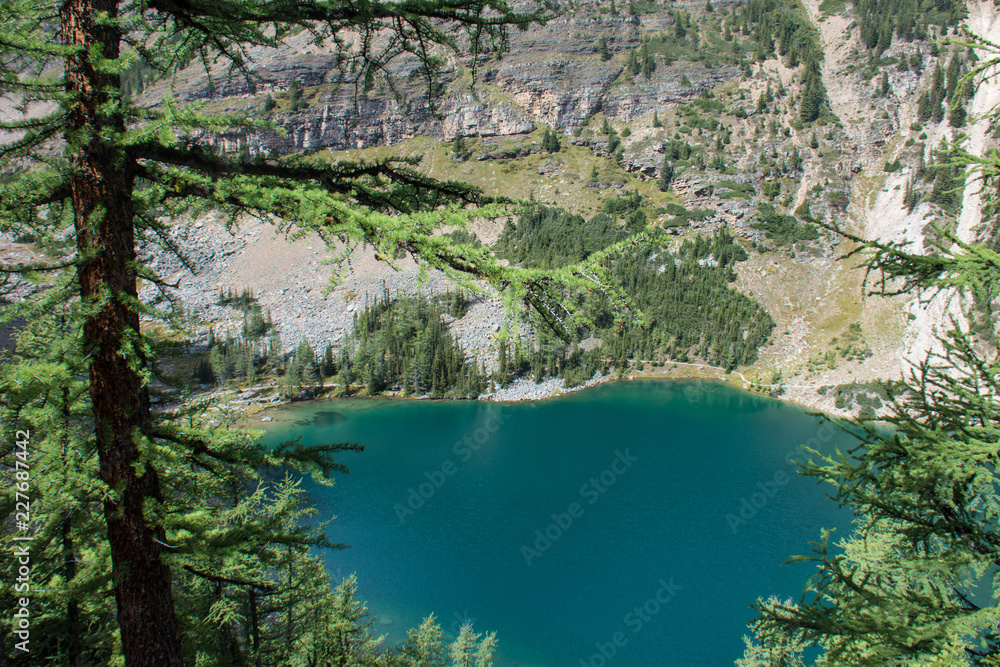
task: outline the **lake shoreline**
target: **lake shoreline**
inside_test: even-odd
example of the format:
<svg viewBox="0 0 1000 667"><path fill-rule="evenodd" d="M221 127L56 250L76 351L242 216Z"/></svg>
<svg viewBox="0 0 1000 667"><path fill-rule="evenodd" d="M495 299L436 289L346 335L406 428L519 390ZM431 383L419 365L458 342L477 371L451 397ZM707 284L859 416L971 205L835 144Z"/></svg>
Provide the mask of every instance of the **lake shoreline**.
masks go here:
<svg viewBox="0 0 1000 667"><path fill-rule="evenodd" d="M750 394L772 398L787 404L796 405L831 419L847 419L853 416L842 410L831 410L803 400L800 392L790 395L774 395L749 389L752 384L739 371L728 373L723 369L706 365L681 362L664 362L663 366L634 371L625 377L617 377L613 374L597 375L584 383L573 387L565 387L560 378L549 378L538 384L529 378L518 378L508 386L472 399L433 399L426 395L410 396L388 393L378 395L322 396L302 401L261 402L251 400L245 406L244 413L236 420L236 426L243 428L261 428L268 424L281 422L279 415L290 408L310 402L335 401L339 399L374 399L410 401L465 400L499 403L541 402L604 384L637 380L688 381L701 381L721 383Z"/></svg>

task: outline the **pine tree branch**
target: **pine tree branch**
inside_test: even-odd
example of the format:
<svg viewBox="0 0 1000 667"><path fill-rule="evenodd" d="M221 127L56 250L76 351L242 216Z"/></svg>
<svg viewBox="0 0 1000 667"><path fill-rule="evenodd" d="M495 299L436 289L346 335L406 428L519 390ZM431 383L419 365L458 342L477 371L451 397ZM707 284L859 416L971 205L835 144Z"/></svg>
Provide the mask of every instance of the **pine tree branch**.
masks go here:
<svg viewBox="0 0 1000 667"><path fill-rule="evenodd" d="M192 574L204 579L217 583L223 583L238 586L251 587L262 593L271 594L279 592L276 586L247 580L230 578L201 571L188 564L184 564L184 569Z"/></svg>
<svg viewBox="0 0 1000 667"><path fill-rule="evenodd" d="M63 269L75 266L80 262L76 259L53 264L20 264L14 265L0 264L0 274L26 274L59 271Z"/></svg>
<svg viewBox="0 0 1000 667"><path fill-rule="evenodd" d="M219 2L192 0L149 0L148 7L180 19L206 18L242 24L276 23L298 25L305 22L329 23L339 30L351 26L362 26L385 20L414 23L431 20L484 28L501 29L512 25L523 30L551 15L542 12L516 13L510 10L505 3L492 0L409 0L397 3L370 2L366 3L343 2L333 3L296 0L273 0L266 2Z"/></svg>
<svg viewBox="0 0 1000 667"><path fill-rule="evenodd" d="M175 242L167 236L164 223L137 212L137 221L143 224L136 228L144 228L153 231L159 240L159 245L167 250L177 258L186 269L193 275L198 275L198 267L190 260L186 256Z"/></svg>
<svg viewBox="0 0 1000 667"><path fill-rule="evenodd" d="M179 149L149 142L132 146L131 150L136 159L162 164L189 168L216 181L239 175L269 178L291 186L298 186L305 182L311 182L333 194L348 196L359 204L370 209L409 212L450 202L479 205L495 202L495 198L487 197L476 187L449 181L437 181L409 169L395 166L395 164L415 164L416 160L412 158L387 159L369 163L341 163L325 166L294 161L287 163L269 160L243 161L230 159L212 152L198 144L191 144ZM162 180L161 172L146 167L141 174L153 182ZM385 182L393 184L395 188L385 188ZM434 195L430 200L420 198L427 195Z"/></svg>
<svg viewBox="0 0 1000 667"><path fill-rule="evenodd" d="M13 214L20 220L24 219L23 213L28 209L35 209L55 203L64 201L70 197L71 191L68 180L64 175L51 172L23 174L16 182L0 184L0 221L9 214Z"/></svg>

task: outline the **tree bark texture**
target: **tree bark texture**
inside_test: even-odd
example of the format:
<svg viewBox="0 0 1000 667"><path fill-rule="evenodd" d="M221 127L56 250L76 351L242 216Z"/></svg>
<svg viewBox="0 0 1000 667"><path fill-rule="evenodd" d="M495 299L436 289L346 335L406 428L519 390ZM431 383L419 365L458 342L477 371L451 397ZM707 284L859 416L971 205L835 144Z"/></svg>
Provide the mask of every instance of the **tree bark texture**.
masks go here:
<svg viewBox="0 0 1000 667"><path fill-rule="evenodd" d="M85 349L89 357L90 387L101 478L113 491L104 506L112 558L115 594L124 656L127 667L182 667L181 649L173 603L169 565L161 558L165 536L162 526L148 521L145 512L149 500L162 498L157 472L149 461L141 461L139 440L150 419L150 401L144 375L147 364L140 339L137 303L135 235L133 203L134 163L113 136L125 131L124 117L117 105L121 87L120 76L103 71L97 58L118 58L122 31L112 22L118 15L118 0L67 0L60 9L64 44L80 48L66 59L66 87L71 96L67 136L72 172L70 185L79 260L78 271L80 296L89 309L83 328Z"/></svg>

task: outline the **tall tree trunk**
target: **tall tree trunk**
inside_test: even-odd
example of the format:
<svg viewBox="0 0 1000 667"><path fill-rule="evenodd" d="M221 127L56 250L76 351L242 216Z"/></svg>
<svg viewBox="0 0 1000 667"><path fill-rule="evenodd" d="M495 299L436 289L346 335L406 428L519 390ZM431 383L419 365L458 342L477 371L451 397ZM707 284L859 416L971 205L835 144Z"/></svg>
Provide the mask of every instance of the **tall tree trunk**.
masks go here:
<svg viewBox="0 0 1000 667"><path fill-rule="evenodd" d="M122 148L108 138L126 129L115 95L121 90L120 77L101 70L97 60L118 58L121 30L109 21L117 18L118 0L66 0L60 11L64 44L81 48L66 59L66 88L74 98L68 117L67 141L73 168L71 191L80 264L78 268L81 298L92 309L84 324L84 343L90 359L90 390L102 479L119 500L106 499L104 509L112 558L115 593L124 656L127 667L181 667L183 661L172 597L170 568L161 558L165 536L162 526L148 523L143 513L148 499L161 499L160 484L151 462L141 460L138 440L150 417L149 397L142 372L147 364L139 337L132 196L135 169Z"/></svg>

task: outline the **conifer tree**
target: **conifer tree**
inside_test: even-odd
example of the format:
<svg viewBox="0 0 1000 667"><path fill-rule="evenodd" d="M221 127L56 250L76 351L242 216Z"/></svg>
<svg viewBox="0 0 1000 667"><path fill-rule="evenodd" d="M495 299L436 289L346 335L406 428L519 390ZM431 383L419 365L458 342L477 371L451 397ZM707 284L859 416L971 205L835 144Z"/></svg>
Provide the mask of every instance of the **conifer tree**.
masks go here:
<svg viewBox="0 0 1000 667"><path fill-rule="evenodd" d="M925 90L919 97L917 101L917 117L918 121L923 122L930 120L932 116L931 101L929 93Z"/></svg>
<svg viewBox="0 0 1000 667"><path fill-rule="evenodd" d="M655 69L655 61L649 50L648 42L644 42L640 49L640 54L639 58L641 66L641 70L645 78L650 78Z"/></svg>
<svg viewBox="0 0 1000 667"><path fill-rule="evenodd" d="M464 139L460 134L456 134L452 143L452 154L458 161L464 161L467 157Z"/></svg>
<svg viewBox="0 0 1000 667"><path fill-rule="evenodd" d="M950 126L954 128L960 128L965 125L967 113L963 103L960 98L956 98L951 103L948 115L948 121Z"/></svg>
<svg viewBox="0 0 1000 667"><path fill-rule="evenodd" d="M831 531L824 531L810 555L792 559L813 563L818 568L801 600L759 599L755 635L740 666L802 665L809 645L824 649L815 664L986 666L1000 660L996 568L1000 558L997 434L1000 427L1000 370L996 320L981 314L1000 296L1000 260L994 240L967 244L949 233L927 243L925 254L916 254L897 244L866 240L841 231L867 254L873 294L950 297L965 306L964 318L978 328L953 319L950 331L939 336L937 350L927 354L893 390L887 429L859 419L840 424L860 439L855 449L826 456L814 452L803 473L834 485L836 501L852 509L856 517L853 532L835 543ZM1000 181L1000 159L994 154L975 156L956 148L935 172L964 181L963 165L977 169L985 189L995 189ZM986 220L995 231L999 209L988 206ZM995 58L1000 52L994 44L975 40ZM916 202L910 183L906 197L908 206Z"/></svg>
<svg viewBox="0 0 1000 667"><path fill-rule="evenodd" d="M4 465L18 485L0 484L0 504L12 512L16 502L27 502L35 537L29 544L31 557L30 624L30 654L22 654L27 660L42 655L64 664L81 664L87 655L106 655L111 652L113 622L103 601L89 592L107 589L111 553L102 537L102 489L93 483L95 448L87 433L89 406L86 401L86 380L69 369L81 367L81 351L75 345L75 305L52 303L48 314L26 323L19 334L15 351L0 364L0 390L9 401L0 414L0 428L13 440L27 440L23 457L4 455ZM10 619L3 619L0 629L4 656L18 656L15 645L25 638L15 639ZM12 582L0 592L0 606L11 612L20 607L17 600L26 594L16 592ZM0 567L15 573L21 564L11 548L0 551Z"/></svg>
<svg viewBox="0 0 1000 667"><path fill-rule="evenodd" d="M678 40L682 40L687 36L683 12L679 11L673 11L673 17L675 29L675 36Z"/></svg>
<svg viewBox="0 0 1000 667"><path fill-rule="evenodd" d="M267 363L273 373L277 373L284 364L284 354L280 334L275 326L273 327L268 335L266 347L266 355Z"/></svg>
<svg viewBox="0 0 1000 667"><path fill-rule="evenodd" d="M657 182L657 186L660 191L667 192L669 190L674 178L674 167L665 155Z"/></svg>
<svg viewBox="0 0 1000 667"><path fill-rule="evenodd" d="M630 50L626 59L626 69L629 75L635 76L640 72L641 66L634 50Z"/></svg>
<svg viewBox="0 0 1000 667"><path fill-rule="evenodd" d="M322 366L322 374L325 376L331 376L335 374L336 370L332 343L328 342L324 351Z"/></svg>
<svg viewBox="0 0 1000 667"><path fill-rule="evenodd" d="M496 642L495 633L488 633L482 640L477 643L480 635L473 632L471 625L467 623L462 625L458 636L449 651L453 667L490 667L492 663L493 648Z"/></svg>
<svg viewBox="0 0 1000 667"><path fill-rule="evenodd" d="M304 109L307 105L303 99L302 100L304 92L297 80L293 79L289 86L288 96L289 98L291 111L298 111Z"/></svg>
<svg viewBox="0 0 1000 667"><path fill-rule="evenodd" d="M543 134L542 149L550 153L558 152L561 148L561 144L557 133L553 129L546 128Z"/></svg>
<svg viewBox="0 0 1000 667"><path fill-rule="evenodd" d="M433 181L417 172L409 159L332 163L306 157L293 162L223 154L211 147L211 133L226 129L270 130L268 123L245 116L207 116L168 97L159 108L140 106L126 93L125 74L137 68L152 73L149 80L168 77L192 60L229 64L232 75L254 78L250 50L275 48L286 35L305 31L337 51L335 82L361 89L387 71L388 60L411 51L420 60L429 92L440 60L426 55L438 47L456 52L466 43L477 58L484 48L503 50L508 26L524 27L545 17L540 13L516 13L500 0L450 0L366 3L364 12L347 3L276 0L141 0L130 4L119 0L12 0L0 4L0 92L24 105L25 117L1 123L0 156L0 230L36 236L52 253L42 264L3 264L4 275L47 273L51 287L43 296L0 309L0 324L39 318L59 305L71 306L74 349L41 368L44 383L67 386L84 376L90 435L73 441L93 444L89 482L101 499L122 657L127 665L175 666L184 662L173 584L201 537L175 528L189 512L188 490L173 483L189 468L211 469L219 460L248 466L254 458L233 456L234 443L196 423L195 412L184 412L184 426L154 408L151 397L155 355L139 316L158 314L139 302L137 279L160 280L137 259L138 240L162 238L169 224L207 206L222 210L233 222L242 212L253 211L329 239L352 237L373 243L385 257L401 251L419 254L428 265L473 277L507 293L508 301L566 315L544 296L552 283L581 286L608 281L602 266L571 267L542 276L502 265L485 248L457 247L428 231L441 224L462 224L474 215L500 214L499 205L472 211L469 206L492 204L473 187ZM3 403L12 424L40 424L49 402L25 410L11 397L22 388L7 383ZM308 457L330 471L330 450L314 455L295 449L287 457ZM73 248L63 251L49 240L69 229ZM389 37L389 48L368 49L375 36ZM340 39L349 32L359 40Z"/></svg>
<svg viewBox="0 0 1000 667"><path fill-rule="evenodd" d="M945 98L950 100L954 95L962 73L962 62L961 55L956 53L950 59L946 74L945 94Z"/></svg>
<svg viewBox="0 0 1000 667"><path fill-rule="evenodd" d="M607 42L606 38L602 37L598 44L597 51L599 56L602 61L606 61L610 60L612 56L608 48Z"/></svg>
<svg viewBox="0 0 1000 667"><path fill-rule="evenodd" d="M799 115L802 122L810 122L814 121L818 118L824 98L824 94L820 77L817 71L811 69L806 71L801 99Z"/></svg>
<svg viewBox="0 0 1000 667"><path fill-rule="evenodd" d="M880 82L879 86L878 91L879 96L884 97L888 96L891 90L887 72L883 72Z"/></svg>

